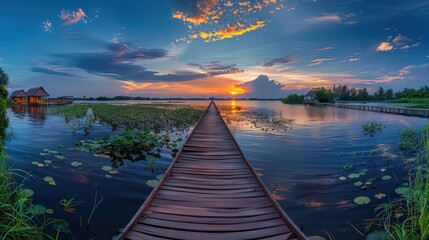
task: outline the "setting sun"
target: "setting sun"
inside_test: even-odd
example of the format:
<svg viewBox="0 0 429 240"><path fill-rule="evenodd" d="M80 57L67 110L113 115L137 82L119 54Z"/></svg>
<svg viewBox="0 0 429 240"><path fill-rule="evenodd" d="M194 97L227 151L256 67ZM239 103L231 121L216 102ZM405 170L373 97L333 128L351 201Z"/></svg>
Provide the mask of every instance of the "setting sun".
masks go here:
<svg viewBox="0 0 429 240"><path fill-rule="evenodd" d="M244 94L246 91L244 89L240 88L234 88L230 90L229 93L229 94L234 95Z"/></svg>

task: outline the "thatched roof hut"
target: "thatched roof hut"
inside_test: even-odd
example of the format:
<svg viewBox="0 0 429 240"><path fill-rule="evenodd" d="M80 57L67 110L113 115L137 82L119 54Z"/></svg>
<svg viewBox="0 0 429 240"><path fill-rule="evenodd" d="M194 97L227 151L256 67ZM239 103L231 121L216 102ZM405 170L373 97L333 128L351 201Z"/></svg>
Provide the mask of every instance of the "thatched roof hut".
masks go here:
<svg viewBox="0 0 429 240"><path fill-rule="evenodd" d="M29 104L34 105L46 104L46 99L49 95L44 89L43 87L38 87L36 88L32 88L27 91L28 101Z"/></svg>
<svg viewBox="0 0 429 240"><path fill-rule="evenodd" d="M28 97L46 97L50 96L44 89L44 88L40 86L41 87L32 88L28 90L26 94L27 94Z"/></svg>
<svg viewBox="0 0 429 240"><path fill-rule="evenodd" d="M27 99L27 96L24 90L23 89L17 90L11 93L10 97L12 100L12 102L17 103L26 103Z"/></svg>

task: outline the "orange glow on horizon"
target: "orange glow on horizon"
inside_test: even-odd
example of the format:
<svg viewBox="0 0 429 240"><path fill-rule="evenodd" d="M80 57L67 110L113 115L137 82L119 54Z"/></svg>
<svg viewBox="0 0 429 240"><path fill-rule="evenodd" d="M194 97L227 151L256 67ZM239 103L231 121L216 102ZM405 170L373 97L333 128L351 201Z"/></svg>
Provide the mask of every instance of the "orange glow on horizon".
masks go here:
<svg viewBox="0 0 429 240"><path fill-rule="evenodd" d="M233 95L237 95L244 94L246 91L244 89L235 87L229 91L229 94Z"/></svg>
<svg viewBox="0 0 429 240"><path fill-rule="evenodd" d="M122 81L122 87L125 94L133 93L157 95L180 96L218 96L227 97L232 95L236 96L240 94L244 94L246 92L244 89L236 87L236 85L242 84L242 81L227 78L217 77L212 77L208 78L203 78L180 82L156 82L152 83L129 81Z"/></svg>

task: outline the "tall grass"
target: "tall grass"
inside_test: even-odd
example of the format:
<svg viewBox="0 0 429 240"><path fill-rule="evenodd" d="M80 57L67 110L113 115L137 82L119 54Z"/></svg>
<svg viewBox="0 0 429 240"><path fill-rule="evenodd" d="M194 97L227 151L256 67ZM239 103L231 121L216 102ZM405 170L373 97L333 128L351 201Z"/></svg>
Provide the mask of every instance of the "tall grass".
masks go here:
<svg viewBox="0 0 429 240"><path fill-rule="evenodd" d="M23 239L43 239L43 228L38 226L37 227L36 218L30 211L31 199L26 197L23 191L15 183L15 174L12 169L7 167L7 158L3 149L1 149L0 158L0 239L4 240L7 239L19 240Z"/></svg>
<svg viewBox="0 0 429 240"><path fill-rule="evenodd" d="M389 203L382 206L382 223L389 236L389 239L400 240L425 240L429 239L429 125L424 129L421 141L421 149L417 156L418 162L409 169L409 183L408 191L404 194L403 198Z"/></svg>
<svg viewBox="0 0 429 240"><path fill-rule="evenodd" d="M32 239L36 240L44 238L43 230L43 226L38 226L36 217L32 213L30 210L32 203L30 198L24 194L23 190L20 187L15 181L15 177L19 174L19 171L9 168L7 162L7 156L3 144L7 125L6 108L6 103L4 99L0 99L0 240L23 240Z"/></svg>

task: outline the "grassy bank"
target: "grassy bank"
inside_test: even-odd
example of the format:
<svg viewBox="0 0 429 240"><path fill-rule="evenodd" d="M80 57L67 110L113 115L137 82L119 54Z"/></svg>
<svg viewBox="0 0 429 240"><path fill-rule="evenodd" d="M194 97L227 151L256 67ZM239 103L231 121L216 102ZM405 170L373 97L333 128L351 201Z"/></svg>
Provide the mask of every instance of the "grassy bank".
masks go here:
<svg viewBox="0 0 429 240"><path fill-rule="evenodd" d="M418 144L419 148L416 152L415 158L407 165L406 170L408 170L409 185L400 187L395 190L397 193L402 195L402 198L394 200L379 207L380 213L380 222L386 231L385 239L404 240L425 240L429 239L429 124L422 132L416 143L408 142L407 143L416 146Z"/></svg>
<svg viewBox="0 0 429 240"><path fill-rule="evenodd" d="M6 153L3 145L4 141L7 124L6 109L6 101L0 98L0 239L24 240L29 239L43 239L44 236L42 227L38 225L36 217L31 210L32 205L31 196L32 191L21 189L19 185L15 182L15 178L18 174L18 170L14 171L8 166Z"/></svg>
<svg viewBox="0 0 429 240"><path fill-rule="evenodd" d="M21 189L20 186L15 183L15 177L17 173L8 167L6 154L2 148L0 151L0 239L24 240L29 239L44 239L44 238L43 227L37 221L36 216L32 210L31 191Z"/></svg>
<svg viewBox="0 0 429 240"><path fill-rule="evenodd" d="M409 108L410 107L415 108L429 108L429 98L402 98L400 99L388 101L388 103L401 103L410 104Z"/></svg>

